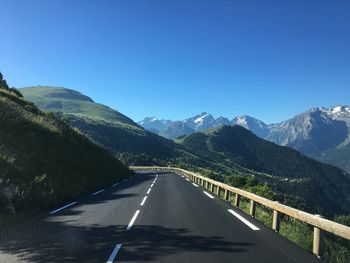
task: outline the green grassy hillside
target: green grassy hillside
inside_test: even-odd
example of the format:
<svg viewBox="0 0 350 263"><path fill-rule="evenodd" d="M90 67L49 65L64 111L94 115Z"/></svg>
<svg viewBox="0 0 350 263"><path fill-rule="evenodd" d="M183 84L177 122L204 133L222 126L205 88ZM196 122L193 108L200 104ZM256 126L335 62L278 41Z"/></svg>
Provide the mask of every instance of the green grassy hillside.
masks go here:
<svg viewBox="0 0 350 263"><path fill-rule="evenodd" d="M34 104L21 98L19 93L13 92L5 86L0 86L0 211L1 215L12 213L21 214L31 214L44 209L48 209L68 200L95 190L130 175L128 169L105 149L91 142L84 136L76 132L63 122L57 120L54 115L41 112Z"/></svg>
<svg viewBox="0 0 350 263"><path fill-rule="evenodd" d="M338 168L318 162L299 153L291 148L279 146L275 144L261 139L249 131L239 126L225 126L220 128L211 130L205 133L196 133L185 137L179 141L184 146L197 154L222 163L229 167L240 165L246 168L263 174L255 174L256 177L263 181L268 181L274 190L279 192L288 193L305 200L308 206L321 214L332 215L339 213L350 214L350 175Z"/></svg>
<svg viewBox="0 0 350 263"><path fill-rule="evenodd" d="M79 117L82 116L88 117L95 120L102 120L116 122L126 125L134 126L138 127L138 125L124 115L104 105L95 102L90 98L76 91L64 88L58 87L37 86L35 87L29 87L21 89L20 90L24 97L30 101L34 102L36 106L45 111L59 111L72 114Z"/></svg>

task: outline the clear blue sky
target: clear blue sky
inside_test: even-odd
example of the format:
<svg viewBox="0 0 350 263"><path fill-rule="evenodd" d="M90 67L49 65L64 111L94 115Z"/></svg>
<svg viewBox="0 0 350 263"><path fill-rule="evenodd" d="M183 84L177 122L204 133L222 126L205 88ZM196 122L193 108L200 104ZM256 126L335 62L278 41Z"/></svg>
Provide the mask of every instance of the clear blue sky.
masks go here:
<svg viewBox="0 0 350 263"><path fill-rule="evenodd" d="M205 111L231 118L237 115L247 114L261 119L268 123L280 121L312 107L350 104L350 1L326 0L226 0L175 0L171 1L133 0L83 0L35 0L0 0L0 69L11 86L20 87L32 85L54 85L75 89L91 97L96 101L109 105L137 121L146 116L154 115L161 118L180 119Z"/></svg>

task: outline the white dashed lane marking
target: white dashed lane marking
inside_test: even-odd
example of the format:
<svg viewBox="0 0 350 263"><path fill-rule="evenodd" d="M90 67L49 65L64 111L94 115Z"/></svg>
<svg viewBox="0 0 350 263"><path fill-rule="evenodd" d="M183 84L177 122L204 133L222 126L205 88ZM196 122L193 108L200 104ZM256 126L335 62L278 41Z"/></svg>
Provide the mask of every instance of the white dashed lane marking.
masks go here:
<svg viewBox="0 0 350 263"><path fill-rule="evenodd" d="M237 213L231 209L228 209L228 212L235 216L237 218L253 230L255 231L260 230L259 228L247 220Z"/></svg>
<svg viewBox="0 0 350 263"><path fill-rule="evenodd" d="M130 230L134 223L137 217L140 212L140 210L137 210L129 223L126 229L126 230Z"/></svg>
<svg viewBox="0 0 350 263"><path fill-rule="evenodd" d="M50 214L54 214L62 210L71 206L75 205L77 202L73 202L64 206L49 213Z"/></svg>
<svg viewBox="0 0 350 263"><path fill-rule="evenodd" d="M123 244L117 244L114 249L112 253L107 261L107 263L112 263L116 257L122 245Z"/></svg>
<svg viewBox="0 0 350 263"><path fill-rule="evenodd" d="M205 191L202 192L207 195L209 198L214 199L214 196L213 196Z"/></svg>
<svg viewBox="0 0 350 263"><path fill-rule="evenodd" d="M103 192L104 191L106 190L103 189L101 190L100 190L92 194L92 195L96 195Z"/></svg>
<svg viewBox="0 0 350 263"><path fill-rule="evenodd" d="M147 198L147 196L145 196L142 201L140 205L141 206L143 206Z"/></svg>

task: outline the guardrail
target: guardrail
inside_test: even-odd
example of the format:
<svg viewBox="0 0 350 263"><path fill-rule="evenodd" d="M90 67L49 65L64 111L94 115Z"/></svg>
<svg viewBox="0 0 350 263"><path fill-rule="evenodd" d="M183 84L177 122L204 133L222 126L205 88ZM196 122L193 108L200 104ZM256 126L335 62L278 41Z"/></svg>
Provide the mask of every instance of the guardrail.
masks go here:
<svg viewBox="0 0 350 263"><path fill-rule="evenodd" d="M346 239L350 241L350 227L326 219L319 215L315 215L296 209L254 194L205 177L192 172L187 171L183 169L172 167L142 166L131 166L130 169L135 170L144 170L159 171L174 172L185 176L196 183L199 184L219 196L220 196L220 191L224 190L224 200L228 201L229 193L234 193L235 197L233 205L239 208L240 197L244 197L250 200L250 206L249 213L253 218L255 214L256 203L260 204L273 210L272 229L279 233L280 217L280 213L301 221L313 226L314 229L313 234L313 254L320 257L321 251L323 244L323 230Z"/></svg>

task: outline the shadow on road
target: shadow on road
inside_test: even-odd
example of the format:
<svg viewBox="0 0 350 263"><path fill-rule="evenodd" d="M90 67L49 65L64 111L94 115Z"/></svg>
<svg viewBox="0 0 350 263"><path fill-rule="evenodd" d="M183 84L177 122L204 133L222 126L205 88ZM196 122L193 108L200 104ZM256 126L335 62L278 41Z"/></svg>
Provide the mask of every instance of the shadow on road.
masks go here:
<svg viewBox="0 0 350 263"><path fill-rule="evenodd" d="M191 231L185 228L168 228L150 225L150 226L136 226L130 231L126 231L124 225L112 226L102 226L96 225L86 226L68 225L61 222L55 222L42 221L31 223L16 229L16 231L10 231L1 237L0 248L0 262L18 262L18 257L25 262L37 262L41 263L54 262L103 262L107 260L115 245L120 243L123 244L123 248L118 256L119 260L140 262L160 259L164 256L170 256L174 254L186 252L201 252L205 253L218 252L223 252L236 253L244 251L255 244L249 243L241 243L225 241L221 237L215 236L204 236L191 234Z"/></svg>

